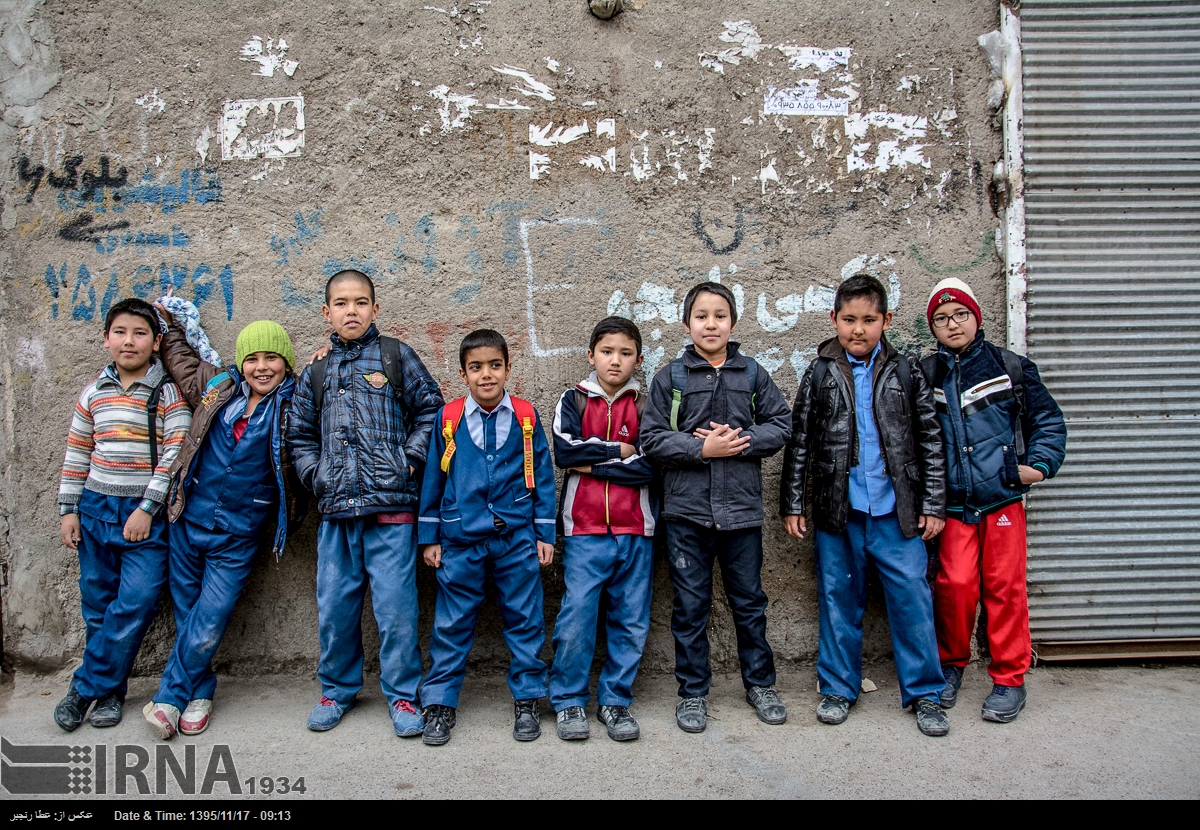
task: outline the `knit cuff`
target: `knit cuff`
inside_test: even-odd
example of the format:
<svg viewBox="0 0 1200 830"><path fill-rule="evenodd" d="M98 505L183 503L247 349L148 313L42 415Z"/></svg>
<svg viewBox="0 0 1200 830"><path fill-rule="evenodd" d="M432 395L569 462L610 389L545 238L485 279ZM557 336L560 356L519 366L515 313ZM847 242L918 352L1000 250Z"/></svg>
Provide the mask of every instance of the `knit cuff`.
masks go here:
<svg viewBox="0 0 1200 830"><path fill-rule="evenodd" d="M1049 466L1042 462L1036 462L1029 466L1042 472L1045 480L1051 477Z"/></svg>

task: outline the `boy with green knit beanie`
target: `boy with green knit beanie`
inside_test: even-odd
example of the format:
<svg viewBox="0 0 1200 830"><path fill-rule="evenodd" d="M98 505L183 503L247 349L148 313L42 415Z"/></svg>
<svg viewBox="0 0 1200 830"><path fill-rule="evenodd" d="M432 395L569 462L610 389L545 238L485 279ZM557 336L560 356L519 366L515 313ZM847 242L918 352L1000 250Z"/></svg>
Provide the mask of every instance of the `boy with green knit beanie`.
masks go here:
<svg viewBox="0 0 1200 830"><path fill-rule="evenodd" d="M174 606L177 638L157 692L142 712L156 735L161 738L202 733L210 723L216 679L210 664L249 576L260 541L260 532L274 521L273 552L281 556L290 526L293 530L303 516L302 488L295 479L282 431L295 387L295 353L287 332L277 322L259 321L247 325L236 338L236 366L221 368L200 328L194 307L179 298L166 297L155 306L169 327L162 341L163 362L194 411L191 430L171 470L169 583Z"/></svg>

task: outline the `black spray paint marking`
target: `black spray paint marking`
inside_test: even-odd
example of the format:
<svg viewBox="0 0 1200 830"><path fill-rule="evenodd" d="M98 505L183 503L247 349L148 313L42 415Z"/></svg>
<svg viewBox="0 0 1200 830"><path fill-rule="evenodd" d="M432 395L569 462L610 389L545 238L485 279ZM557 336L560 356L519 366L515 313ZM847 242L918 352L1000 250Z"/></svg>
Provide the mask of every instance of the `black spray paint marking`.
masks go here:
<svg viewBox="0 0 1200 830"><path fill-rule="evenodd" d="M732 241L724 247L719 247L706 230L702 217L701 208L698 206L693 214L693 224L697 235L711 254L718 255L724 255L737 249L743 241L744 231L744 211L741 206L735 205L734 235ZM719 219L713 223L718 228L722 226Z"/></svg>
<svg viewBox="0 0 1200 830"><path fill-rule="evenodd" d="M128 228L131 224L124 220L109 224L95 225L93 216L86 214L81 214L63 225L57 234L63 239L69 241L79 241L93 243L99 242L101 235L113 231Z"/></svg>

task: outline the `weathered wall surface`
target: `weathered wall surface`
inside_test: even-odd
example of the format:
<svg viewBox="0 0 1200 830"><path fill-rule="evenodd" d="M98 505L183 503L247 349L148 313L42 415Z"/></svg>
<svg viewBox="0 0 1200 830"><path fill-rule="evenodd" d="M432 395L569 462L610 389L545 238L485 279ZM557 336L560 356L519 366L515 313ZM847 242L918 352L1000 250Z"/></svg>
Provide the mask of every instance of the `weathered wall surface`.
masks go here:
<svg viewBox="0 0 1200 830"><path fill-rule="evenodd" d="M642 0L610 23L590 17L582 0L427 3L241 3L227 15L190 4L4 1L0 6L3 178L2 298L4 643L8 659L62 666L83 649L75 557L58 542L55 493L72 401L104 364L99 342L104 312L120 296L157 297L167 286L198 303L217 349L230 353L237 330L257 318L279 319L305 354L328 334L319 312L324 279L347 265L369 272L379 285L382 329L409 340L451 396L461 393L455 362L459 337L476 326L493 326L511 338L514 390L548 411L559 392L584 374L586 337L594 321L610 312L630 315L643 327L648 374L675 355L684 341L678 306L688 285L710 276L733 286L742 306L736 336L790 397L818 342L828 336L833 285L862 270L888 283L897 306L892 340L908 350L932 343L923 321L923 302L935 280L952 273L973 281L996 332L1003 325L1002 276L985 179L1000 151L986 99L990 74L974 38L996 26L997 0L821 0L676 3ZM279 562L260 562L219 658L230 671L315 666L314 535L311 521ZM772 519L766 533L771 642L782 660L811 661L816 650L816 610L810 548L786 540ZM660 562L647 668L671 667L670 587ZM719 601L712 623L715 662L727 669L737 664L730 617ZM504 661L498 615L491 607L483 617L476 654L482 665ZM165 659L173 627L163 613L148 638L139 667L150 672ZM878 602L868 621L868 652L891 651ZM548 617L556 613L562 582L558 564L546 573ZM435 585L423 566L420 585L426 631ZM778 461L768 467L768 515L774 512Z"/></svg>

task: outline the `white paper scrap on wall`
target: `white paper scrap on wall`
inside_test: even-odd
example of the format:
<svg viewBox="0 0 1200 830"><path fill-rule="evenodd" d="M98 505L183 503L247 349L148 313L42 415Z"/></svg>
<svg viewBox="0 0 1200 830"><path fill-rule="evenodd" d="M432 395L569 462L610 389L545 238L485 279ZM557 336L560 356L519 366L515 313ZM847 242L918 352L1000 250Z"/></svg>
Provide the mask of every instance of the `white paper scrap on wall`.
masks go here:
<svg viewBox="0 0 1200 830"><path fill-rule="evenodd" d="M264 40L261 36L255 35L241 47L239 60L256 63L260 66L251 74L267 77L273 77L276 70L282 69L288 77L292 77L299 66L299 61L287 59L286 54L290 44L281 36L277 41L271 37Z"/></svg>
<svg viewBox="0 0 1200 830"><path fill-rule="evenodd" d="M817 86L806 86L778 89L770 85L764 97L763 114L768 115L835 116L847 116L849 112L849 99L838 99L818 96Z"/></svg>
<svg viewBox="0 0 1200 830"><path fill-rule="evenodd" d="M220 127L222 160L299 157L304 144L304 102L302 96L225 101ZM248 135L247 122L252 112L271 121L271 128Z"/></svg>
<svg viewBox="0 0 1200 830"><path fill-rule="evenodd" d="M699 53L699 63L719 74L724 74L724 65L740 65L742 57L756 60L759 53L768 47L762 43L761 37L748 19L738 21L725 21L725 30L717 37L724 42L735 44L734 47L707 53Z"/></svg>
<svg viewBox="0 0 1200 830"><path fill-rule="evenodd" d="M532 110L530 106L520 103L515 99L507 99L498 96L498 103L489 103L485 105L485 109L500 110Z"/></svg>
<svg viewBox="0 0 1200 830"><path fill-rule="evenodd" d="M147 112L152 112L156 109L159 114L163 112L166 106L166 102L158 95L158 88L154 88L150 93L135 99L135 104L141 107Z"/></svg>
<svg viewBox="0 0 1200 830"><path fill-rule="evenodd" d="M615 141L615 119L611 118L598 120L596 127L596 136L600 137L605 135L609 136L611 140Z"/></svg>
<svg viewBox="0 0 1200 830"><path fill-rule="evenodd" d="M542 174L548 172L551 161L548 155L531 151L529 153L529 175L531 180L536 180L540 178Z"/></svg>
<svg viewBox="0 0 1200 830"><path fill-rule="evenodd" d="M606 171L606 167L609 172L616 172L616 147L610 147L602 156L592 155L580 159L579 164L590 167L602 173Z"/></svg>
<svg viewBox="0 0 1200 830"><path fill-rule="evenodd" d="M851 139L861 139L866 137L868 128L872 126L887 128L897 132L902 139L925 138L929 121L926 116L906 115L878 111L866 114L852 113L846 117L844 127L846 136Z"/></svg>
<svg viewBox="0 0 1200 830"><path fill-rule="evenodd" d="M849 47L837 48L828 50L811 47L782 45L775 47L789 59L789 68L793 70L799 70L811 67L817 68L821 73L839 65L848 66L851 51Z"/></svg>
<svg viewBox="0 0 1200 830"><path fill-rule="evenodd" d="M516 78L524 82L525 86L514 86L509 88L527 97L538 97L548 101L555 101L555 96L549 86L535 79L530 73L523 69L506 65L502 67L490 67L495 71L501 74Z"/></svg>
<svg viewBox="0 0 1200 830"><path fill-rule="evenodd" d="M440 85L429 92L429 96L439 101L438 111L442 122L441 132L448 135L452 130L465 128L465 122L471 118L470 107L478 105L478 100L471 95L452 93L446 85ZM452 118L450 111L452 106L456 109Z"/></svg>
<svg viewBox="0 0 1200 830"><path fill-rule="evenodd" d="M580 125L565 127L560 127L552 132L553 122L549 122L544 128L532 123L528 127L530 144L548 147L570 143L591 132L587 120Z"/></svg>

